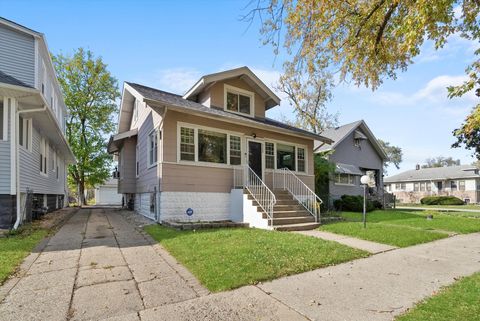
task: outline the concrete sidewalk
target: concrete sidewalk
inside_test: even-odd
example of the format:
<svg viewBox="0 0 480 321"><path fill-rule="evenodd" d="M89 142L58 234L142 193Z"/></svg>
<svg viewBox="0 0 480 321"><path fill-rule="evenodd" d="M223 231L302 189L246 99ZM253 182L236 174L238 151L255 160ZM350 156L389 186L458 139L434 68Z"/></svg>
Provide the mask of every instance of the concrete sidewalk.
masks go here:
<svg viewBox="0 0 480 321"><path fill-rule="evenodd" d="M445 212L465 212L476 213L480 213L480 209L472 209L452 208L428 208L424 207L406 206L396 206L395 210L396 209L416 210L442 211Z"/></svg>
<svg viewBox="0 0 480 321"><path fill-rule="evenodd" d="M306 231L300 231L294 232L308 236L320 238L326 240L334 241L354 248L366 251L373 254L376 254L392 250L397 248L397 247L365 240L343 235L328 232L316 230L310 230Z"/></svg>
<svg viewBox="0 0 480 321"><path fill-rule="evenodd" d="M42 253L33 253L24 263L20 276L0 288L0 319L5 320L107 320L111 321L134 320L349 320L390 320L424 298L431 295L442 286L454 282L456 278L480 271L480 234L461 235L422 245L381 253L370 257L253 286L246 286L233 291L211 294L181 265L159 245L142 233L119 210L97 209L84 209L71 218L50 240Z"/></svg>

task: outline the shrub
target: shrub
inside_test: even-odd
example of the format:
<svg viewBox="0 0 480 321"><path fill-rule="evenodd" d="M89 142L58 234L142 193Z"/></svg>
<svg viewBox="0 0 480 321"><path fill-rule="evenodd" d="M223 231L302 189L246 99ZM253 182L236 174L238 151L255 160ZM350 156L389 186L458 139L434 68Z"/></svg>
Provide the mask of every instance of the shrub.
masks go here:
<svg viewBox="0 0 480 321"><path fill-rule="evenodd" d="M334 205L337 210L357 212L363 212L363 196L358 195L352 196L354 195L342 195L341 198L334 201ZM366 209L367 213L375 209L376 207L373 201L367 200ZM381 203L380 206L381 208Z"/></svg>
<svg viewBox="0 0 480 321"><path fill-rule="evenodd" d="M453 196L428 196L426 197L425 197L420 200L421 204L430 205L462 205L464 204L463 200Z"/></svg>

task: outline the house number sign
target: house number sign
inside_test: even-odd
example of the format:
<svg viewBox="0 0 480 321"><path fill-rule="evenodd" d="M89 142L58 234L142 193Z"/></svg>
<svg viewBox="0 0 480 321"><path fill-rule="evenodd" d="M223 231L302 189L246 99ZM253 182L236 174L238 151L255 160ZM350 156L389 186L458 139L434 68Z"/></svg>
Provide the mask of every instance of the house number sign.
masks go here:
<svg viewBox="0 0 480 321"><path fill-rule="evenodd" d="M192 216L194 211L193 210L192 208L188 208L186 211L186 213L188 216Z"/></svg>

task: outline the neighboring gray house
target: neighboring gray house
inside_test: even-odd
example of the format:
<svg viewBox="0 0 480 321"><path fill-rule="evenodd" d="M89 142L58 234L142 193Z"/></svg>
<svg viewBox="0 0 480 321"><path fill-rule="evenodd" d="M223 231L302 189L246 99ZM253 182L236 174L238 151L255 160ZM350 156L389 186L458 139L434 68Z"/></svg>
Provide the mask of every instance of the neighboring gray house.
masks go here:
<svg viewBox="0 0 480 321"><path fill-rule="evenodd" d="M467 165L431 168L421 168L418 164L416 169L406 171L396 175L385 178L385 184L386 190L394 194L399 202L410 203L419 203L422 197L435 195L444 196L454 196L460 198L466 203L480 203L480 177L479 168L473 165Z"/></svg>
<svg viewBox="0 0 480 321"><path fill-rule="evenodd" d="M370 194L379 196L383 195L383 164L387 157L384 151L371 131L363 120L361 120L338 127L325 130L321 135L334 141L333 145L316 141L314 151L315 153L331 151L327 159L336 165L335 176L330 180L329 187L329 191L331 199L339 199L343 194L352 195L363 195L363 188L360 182L360 177L372 170L375 176L376 187L368 189Z"/></svg>
<svg viewBox="0 0 480 321"><path fill-rule="evenodd" d="M49 211L63 207L67 193L66 176L66 165L75 161L65 137L65 121L66 109L45 40L44 35L8 20L0 17L0 227L9 228L31 214L31 210L37 207L48 207Z"/></svg>

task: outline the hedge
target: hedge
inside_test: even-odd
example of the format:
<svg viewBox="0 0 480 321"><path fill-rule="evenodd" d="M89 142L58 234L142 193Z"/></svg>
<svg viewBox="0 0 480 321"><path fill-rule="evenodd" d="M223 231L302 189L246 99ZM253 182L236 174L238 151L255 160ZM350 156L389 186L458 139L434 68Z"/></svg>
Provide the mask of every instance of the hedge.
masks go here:
<svg viewBox="0 0 480 321"><path fill-rule="evenodd" d="M357 195L342 195L341 198L334 201L334 206L336 210L345 211L359 212L363 212L363 196ZM375 201L367 200L366 211L369 212L382 207L382 205L379 201Z"/></svg>
<svg viewBox="0 0 480 321"><path fill-rule="evenodd" d="M463 200L453 196L428 196L426 197L425 197L420 200L421 204L430 205L464 205L464 204Z"/></svg>

